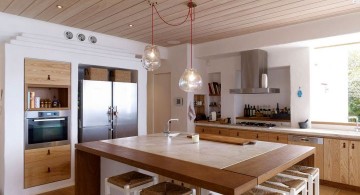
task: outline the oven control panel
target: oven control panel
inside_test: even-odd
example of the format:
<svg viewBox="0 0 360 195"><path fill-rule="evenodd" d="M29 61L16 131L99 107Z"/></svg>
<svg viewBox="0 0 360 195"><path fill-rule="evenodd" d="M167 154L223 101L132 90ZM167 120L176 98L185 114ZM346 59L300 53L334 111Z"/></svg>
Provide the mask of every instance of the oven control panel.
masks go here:
<svg viewBox="0 0 360 195"><path fill-rule="evenodd" d="M59 116L59 112L55 112L57 111L53 112L39 112L38 115L40 117L55 117Z"/></svg>

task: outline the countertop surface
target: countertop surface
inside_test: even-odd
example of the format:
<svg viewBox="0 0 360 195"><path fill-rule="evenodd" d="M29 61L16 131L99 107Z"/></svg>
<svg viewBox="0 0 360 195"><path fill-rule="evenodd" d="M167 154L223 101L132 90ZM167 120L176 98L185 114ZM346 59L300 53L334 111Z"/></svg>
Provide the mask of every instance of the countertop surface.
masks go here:
<svg viewBox="0 0 360 195"><path fill-rule="evenodd" d="M257 141L256 145L248 145L242 146L202 140L197 143L193 143L192 140L186 137L187 134L181 134L170 139L162 134L154 134L152 135L131 137L100 141L81 143L75 145L76 165L76 191L80 194L87 194L92 195L99 194L100 190L100 181L101 163L100 158L102 157L116 161L161 175L206 189L223 194L229 194L238 195L243 193L304 159L309 158L310 166L313 166L315 149L314 147L292 145ZM89 183L97 189L94 190L89 187Z"/></svg>
<svg viewBox="0 0 360 195"><path fill-rule="evenodd" d="M321 137L327 137L332 138L345 139L360 140L360 132L356 132L355 130L345 130L323 129L317 129L313 128L305 129L296 128L282 127L274 127L270 128L262 127L257 127L243 126L232 124L224 124L203 122L198 122L194 125L201 126L208 126L213 127L226 128L238 130L248 130L266 132L282 133L299 135L303 135Z"/></svg>
<svg viewBox="0 0 360 195"><path fill-rule="evenodd" d="M112 144L155 154L169 157L212 167L222 169L243 161L247 160L279 148L285 146L286 144L273 143L267 142L257 141L255 145L241 145L229 144L204 140L200 140L199 143L193 143L191 138L187 138L187 133L182 133L172 138L168 138L162 134L153 134L145 136L130 137L119 139L108 140L104 142Z"/></svg>

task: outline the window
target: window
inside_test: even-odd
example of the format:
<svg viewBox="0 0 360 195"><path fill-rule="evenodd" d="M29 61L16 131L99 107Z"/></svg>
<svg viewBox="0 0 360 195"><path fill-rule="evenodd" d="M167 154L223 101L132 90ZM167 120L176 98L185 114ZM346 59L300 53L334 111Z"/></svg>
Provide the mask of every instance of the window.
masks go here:
<svg viewBox="0 0 360 195"><path fill-rule="evenodd" d="M360 44L354 44L350 45L315 49L313 57L314 57L313 67L311 69L311 117L313 121L336 122L354 122L354 117L359 118L360 114Z"/></svg>

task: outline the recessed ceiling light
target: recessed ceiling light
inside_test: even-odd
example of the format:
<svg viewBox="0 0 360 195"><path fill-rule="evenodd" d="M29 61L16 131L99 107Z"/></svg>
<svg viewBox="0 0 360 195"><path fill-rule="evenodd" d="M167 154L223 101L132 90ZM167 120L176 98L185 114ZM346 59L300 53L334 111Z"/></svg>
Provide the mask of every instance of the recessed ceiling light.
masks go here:
<svg viewBox="0 0 360 195"><path fill-rule="evenodd" d="M60 5L57 5L58 10L59 9L62 9L64 7Z"/></svg>
<svg viewBox="0 0 360 195"><path fill-rule="evenodd" d="M177 40L169 40L171 41L167 41L167 43L173 45L180 44L181 42Z"/></svg>
<svg viewBox="0 0 360 195"><path fill-rule="evenodd" d="M133 27L133 25L131 24L129 24L129 27Z"/></svg>

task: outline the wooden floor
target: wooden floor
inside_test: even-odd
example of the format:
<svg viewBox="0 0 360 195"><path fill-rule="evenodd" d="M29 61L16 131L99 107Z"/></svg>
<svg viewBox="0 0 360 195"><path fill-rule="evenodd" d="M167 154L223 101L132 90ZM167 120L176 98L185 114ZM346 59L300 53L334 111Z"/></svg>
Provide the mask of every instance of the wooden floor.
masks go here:
<svg viewBox="0 0 360 195"><path fill-rule="evenodd" d="M326 186L321 185L320 188L320 195L360 195L360 193L356 192L348 191ZM61 189L54 191L49 192L40 194L41 195L75 195L75 191L74 186L70 186L72 187L69 187Z"/></svg>

